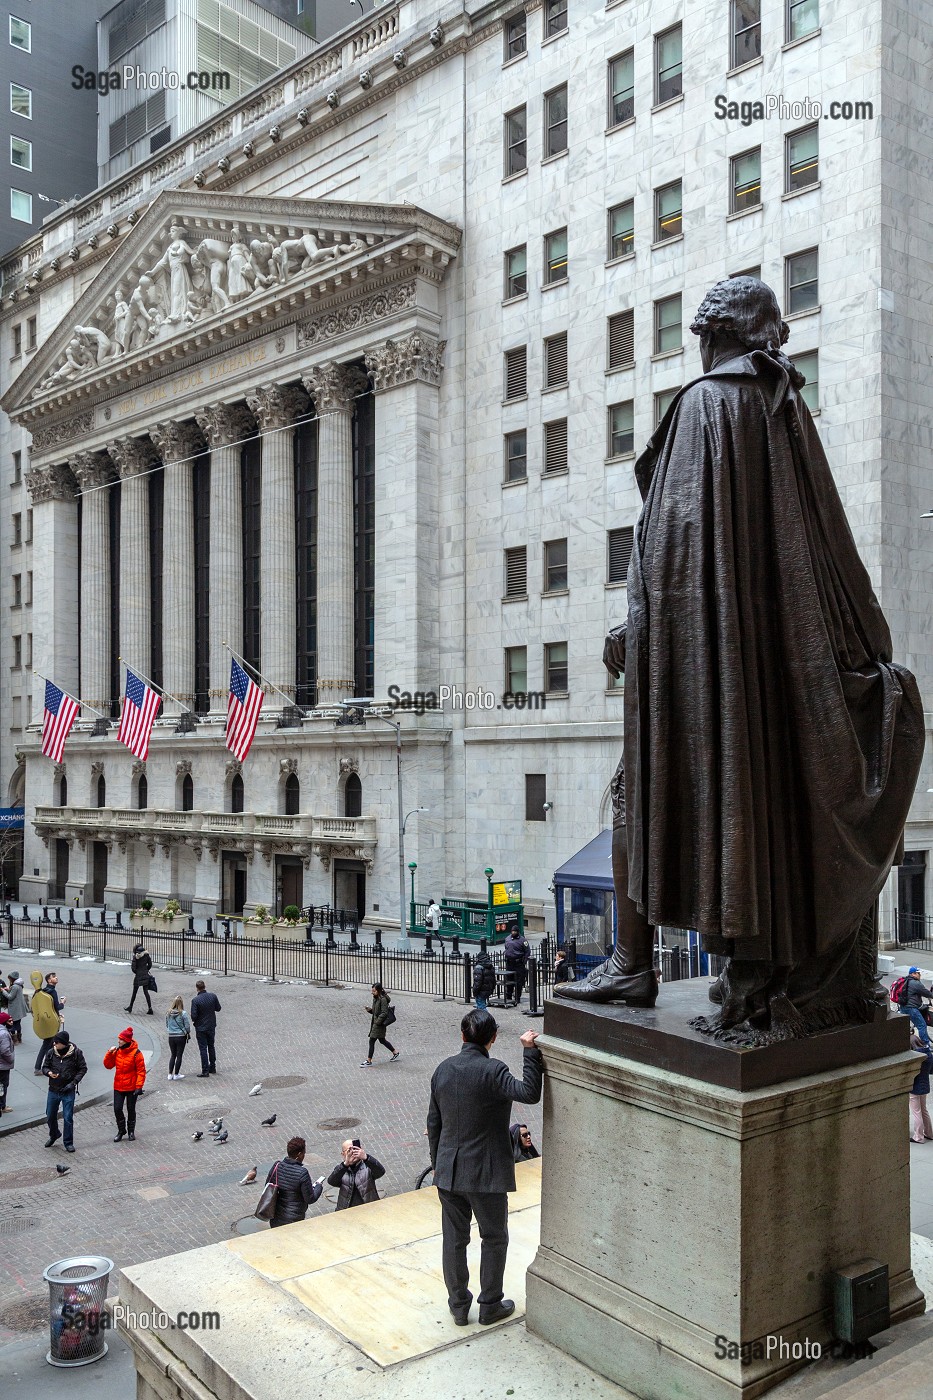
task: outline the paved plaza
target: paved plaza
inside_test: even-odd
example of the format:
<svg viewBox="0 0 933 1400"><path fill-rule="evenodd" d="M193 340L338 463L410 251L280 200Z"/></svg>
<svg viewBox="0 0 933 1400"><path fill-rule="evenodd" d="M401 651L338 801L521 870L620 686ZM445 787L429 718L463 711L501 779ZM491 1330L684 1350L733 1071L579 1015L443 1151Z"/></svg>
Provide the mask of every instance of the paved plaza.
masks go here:
<svg viewBox="0 0 933 1400"><path fill-rule="evenodd" d="M342 1139L357 1136L388 1169L379 1187L385 1196L410 1190L428 1160L425 1125L430 1078L437 1061L458 1048L463 1003L409 994L393 996L399 1018L389 1035L402 1054L394 1064L378 1045L373 1069L358 1068L366 1053L368 987L273 985L245 976L205 978L222 1002L217 1035L218 1076L201 1081L195 1040L186 1051L183 1082L167 1082L167 1042L162 1015L177 991L189 1005L196 976L159 971L155 1016L125 1014L131 979L128 967L20 958L20 972L57 967L67 1018L108 1045L128 1023L154 1042L146 1091L139 1105L136 1143L112 1143L115 1128L109 1098L75 1114L75 1154L67 1157L59 1146L45 1150L45 1124L0 1136L0 1344L20 1334L9 1326L12 1305L43 1296L42 1269L50 1262L72 1254L103 1253L121 1267L223 1240L254 1208L260 1189L237 1184L251 1165L264 1172L295 1133L308 1140L306 1163L315 1177L337 1164ZM502 1029L495 1050L518 1073L521 1063L520 1033L535 1023L515 1011L498 1013ZM28 1020L16 1058L30 1076L37 1046ZM230 1139L219 1147L206 1135L207 1120L222 1114ZM309 1216L334 1210L337 1191L328 1188ZM260 1081L289 1081L250 1099L247 1091ZM538 1138L542 1110L537 1106L523 1111ZM72 1167L65 1179L54 1172L57 1161ZM274 1111L278 1119L273 1129L260 1126ZM31 1079L37 1102L45 1082ZM200 1127L206 1136L196 1144L191 1137Z"/></svg>

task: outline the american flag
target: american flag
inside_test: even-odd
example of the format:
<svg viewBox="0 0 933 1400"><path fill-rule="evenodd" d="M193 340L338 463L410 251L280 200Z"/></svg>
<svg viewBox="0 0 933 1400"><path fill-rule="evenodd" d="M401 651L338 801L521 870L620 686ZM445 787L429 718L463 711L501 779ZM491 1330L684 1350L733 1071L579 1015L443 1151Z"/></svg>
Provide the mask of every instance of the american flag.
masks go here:
<svg viewBox="0 0 933 1400"><path fill-rule="evenodd" d="M41 749L43 755L50 757L57 763L61 761L65 742L79 711L79 702L56 686L50 681L46 681Z"/></svg>
<svg viewBox="0 0 933 1400"><path fill-rule="evenodd" d="M226 747L242 762L248 753L255 733L264 697L261 688L250 679L243 668L233 658L231 669L230 691L228 703L226 734Z"/></svg>
<svg viewBox="0 0 933 1400"><path fill-rule="evenodd" d="M151 731L161 704L161 696L153 689L144 683L127 667L125 692L117 737L139 760L147 759Z"/></svg>

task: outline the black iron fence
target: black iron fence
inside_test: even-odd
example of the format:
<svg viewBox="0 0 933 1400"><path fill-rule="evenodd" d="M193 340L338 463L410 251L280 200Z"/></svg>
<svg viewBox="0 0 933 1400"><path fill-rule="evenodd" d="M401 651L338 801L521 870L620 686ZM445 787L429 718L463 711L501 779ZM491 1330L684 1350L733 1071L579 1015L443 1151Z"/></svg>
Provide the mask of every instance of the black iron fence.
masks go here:
<svg viewBox="0 0 933 1400"><path fill-rule="evenodd" d="M933 919L926 915L901 913L894 910L894 931L895 943L899 946L908 947L916 951L933 952Z"/></svg>

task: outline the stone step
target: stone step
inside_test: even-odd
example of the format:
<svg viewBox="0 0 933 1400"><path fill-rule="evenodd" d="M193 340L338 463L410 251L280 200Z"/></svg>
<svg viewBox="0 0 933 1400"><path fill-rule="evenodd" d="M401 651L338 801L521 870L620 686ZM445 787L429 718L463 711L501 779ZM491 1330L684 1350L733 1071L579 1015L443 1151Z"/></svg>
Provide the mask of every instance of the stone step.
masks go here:
<svg viewBox="0 0 933 1400"><path fill-rule="evenodd" d="M933 1393L933 1315L927 1314L899 1325L892 1333L891 1340L880 1346L873 1357L863 1361L823 1360L798 1373L769 1393L776 1400L862 1400L885 1400L895 1394L898 1400L929 1400Z"/></svg>

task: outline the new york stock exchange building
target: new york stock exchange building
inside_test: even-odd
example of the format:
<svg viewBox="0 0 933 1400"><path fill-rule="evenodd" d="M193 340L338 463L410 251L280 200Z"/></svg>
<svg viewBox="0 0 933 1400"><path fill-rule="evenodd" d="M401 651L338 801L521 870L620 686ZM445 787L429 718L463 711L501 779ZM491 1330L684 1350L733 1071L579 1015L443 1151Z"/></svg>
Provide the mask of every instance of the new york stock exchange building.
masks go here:
<svg viewBox="0 0 933 1400"><path fill-rule="evenodd" d="M866 133L821 122L820 184L797 162L798 187L782 197L785 130L763 124L759 204L734 217L733 168L708 112L710 83L728 67L727 5L694 26L673 6L537 3L474 7L412 0L381 7L117 179L57 213L3 263L3 615L13 643L0 690L5 800L26 806L20 897L91 901L118 908L177 895L196 916L329 902L391 927L398 916L398 795L394 730L377 718L349 725L340 701L367 696L402 728L406 864L416 863L415 896L486 895L485 869L522 882L529 914L549 918L553 871L610 823L608 786L622 745L622 691L601 662L604 634L626 617L625 570L639 504L632 463L675 391L701 371L689 319L711 282L732 272L755 269L783 295L797 295L817 243L821 273L848 277L845 313L803 296L787 352L801 355L854 530L904 654L923 680L928 647L903 643L912 626L880 568L880 527L868 497L846 489L881 470L860 419L873 405L871 382L839 347L879 335L880 303L854 296L868 263L842 267L846 238L879 234L855 209L823 225L820 204L843 187ZM224 745L232 653L263 676L264 704L252 750L240 765ZM144 764L115 738L125 665L167 693ZM41 755L42 676L84 702L59 766ZM850 19L828 15L782 76L785 93L802 96ZM923 822L908 832L908 848L926 846ZM428 702L389 710L405 693Z"/></svg>

